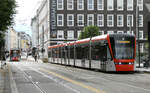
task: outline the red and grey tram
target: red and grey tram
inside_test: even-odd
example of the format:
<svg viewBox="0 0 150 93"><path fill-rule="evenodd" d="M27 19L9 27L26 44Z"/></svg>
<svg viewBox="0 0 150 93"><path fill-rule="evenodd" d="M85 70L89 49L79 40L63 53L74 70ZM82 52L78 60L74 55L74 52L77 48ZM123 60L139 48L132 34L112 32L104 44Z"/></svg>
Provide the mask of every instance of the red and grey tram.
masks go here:
<svg viewBox="0 0 150 93"><path fill-rule="evenodd" d="M72 42L69 42L61 44L51 46L47 47L49 48L49 54L48 52L49 58L49 62L61 64L66 65L76 66L79 67L95 69L99 69L103 71L135 71L135 65L136 47L136 40L134 35L126 34L108 34L106 35L102 35L94 37L76 41Z"/></svg>
<svg viewBox="0 0 150 93"><path fill-rule="evenodd" d="M10 52L10 61L20 61L21 59L21 53L20 49L11 49Z"/></svg>

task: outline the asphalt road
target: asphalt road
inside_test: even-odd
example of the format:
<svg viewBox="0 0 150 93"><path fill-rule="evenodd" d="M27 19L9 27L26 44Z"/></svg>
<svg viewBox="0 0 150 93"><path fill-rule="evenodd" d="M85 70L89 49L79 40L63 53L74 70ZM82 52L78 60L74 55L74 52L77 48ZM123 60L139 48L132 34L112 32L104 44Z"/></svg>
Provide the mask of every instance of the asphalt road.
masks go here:
<svg viewBox="0 0 150 93"><path fill-rule="evenodd" d="M47 63L27 62L23 61L25 62L9 62L8 65L12 84L11 87L13 89L12 93L17 93L15 92L22 93L150 93L150 75L145 73L109 73L99 72L87 70L76 68Z"/></svg>

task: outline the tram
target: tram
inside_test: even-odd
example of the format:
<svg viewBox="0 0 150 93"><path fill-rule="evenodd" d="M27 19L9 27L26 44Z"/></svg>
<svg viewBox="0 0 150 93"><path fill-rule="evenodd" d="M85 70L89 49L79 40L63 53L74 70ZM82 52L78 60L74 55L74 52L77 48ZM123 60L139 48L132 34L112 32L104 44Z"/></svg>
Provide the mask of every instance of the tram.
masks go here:
<svg viewBox="0 0 150 93"><path fill-rule="evenodd" d="M72 42L69 42L61 44L50 46L48 48L49 62L66 65L73 66L81 67L83 68L98 69L104 71L135 71L135 65L136 47L136 40L134 35L126 34L105 34L107 35L102 35L94 37L76 41Z"/></svg>
<svg viewBox="0 0 150 93"><path fill-rule="evenodd" d="M10 61L20 61L21 59L21 53L20 49L11 49L10 52Z"/></svg>

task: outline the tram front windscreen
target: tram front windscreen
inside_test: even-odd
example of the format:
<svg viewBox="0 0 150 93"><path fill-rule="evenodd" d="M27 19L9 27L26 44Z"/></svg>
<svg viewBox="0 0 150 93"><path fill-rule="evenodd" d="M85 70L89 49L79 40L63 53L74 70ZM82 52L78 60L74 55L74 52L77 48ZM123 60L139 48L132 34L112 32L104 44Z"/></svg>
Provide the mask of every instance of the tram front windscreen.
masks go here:
<svg viewBox="0 0 150 93"><path fill-rule="evenodd" d="M128 36L124 35L126 36L121 35L120 37L119 35L117 36L118 35L110 37L110 41L113 53L115 59L134 59L135 44L135 37L133 36Z"/></svg>

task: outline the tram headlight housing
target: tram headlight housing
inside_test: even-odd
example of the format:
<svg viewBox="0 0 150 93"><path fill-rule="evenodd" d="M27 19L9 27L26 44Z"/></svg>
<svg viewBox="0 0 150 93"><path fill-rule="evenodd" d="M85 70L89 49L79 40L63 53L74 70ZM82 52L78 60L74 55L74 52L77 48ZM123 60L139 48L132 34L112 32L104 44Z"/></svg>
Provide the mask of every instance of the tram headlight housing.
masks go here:
<svg viewBox="0 0 150 93"><path fill-rule="evenodd" d="M123 63L119 62L119 66L120 65Z"/></svg>

